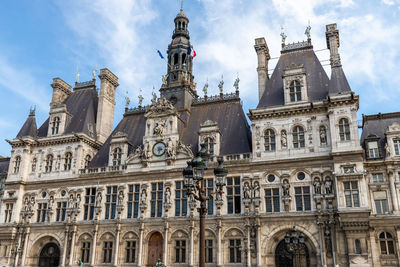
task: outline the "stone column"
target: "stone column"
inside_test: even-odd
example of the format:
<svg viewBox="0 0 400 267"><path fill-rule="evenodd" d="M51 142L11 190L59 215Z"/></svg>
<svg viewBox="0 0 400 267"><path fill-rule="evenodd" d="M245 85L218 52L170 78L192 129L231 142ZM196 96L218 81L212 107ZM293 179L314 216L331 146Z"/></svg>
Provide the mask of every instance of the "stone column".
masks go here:
<svg viewBox="0 0 400 267"><path fill-rule="evenodd" d="M400 226L396 226L398 227L395 227L396 232L396 236L394 240L395 249L397 250L397 255L400 255L400 241L399 243L400 237Z"/></svg>
<svg viewBox="0 0 400 267"><path fill-rule="evenodd" d="M76 225L74 225L72 229L71 245L70 250L69 260L69 264L71 267L74 263L73 260L75 247L75 243L76 229Z"/></svg>
<svg viewBox="0 0 400 267"><path fill-rule="evenodd" d="M319 235L320 248L321 258L321 263L323 267L326 267L326 257L325 240L324 234L323 223L321 222L318 223Z"/></svg>
<svg viewBox="0 0 400 267"><path fill-rule="evenodd" d="M222 246L222 240L221 233L222 229L221 222L222 221L218 220L217 227L217 254L216 252L217 258L217 266L222 266L222 251L223 253Z"/></svg>
<svg viewBox="0 0 400 267"><path fill-rule="evenodd" d="M250 228L249 221L247 227L246 225L247 230L246 233L247 243L242 245L246 246L247 251L246 254L247 252L246 258L247 262L247 266L251 266L251 254L250 245L251 241L250 234L251 229Z"/></svg>
<svg viewBox="0 0 400 267"><path fill-rule="evenodd" d="M164 246L163 257L163 261L164 265L168 266L168 237L169 223L167 222L165 222L164 235Z"/></svg>
<svg viewBox="0 0 400 267"><path fill-rule="evenodd" d="M120 223L118 223L117 226L116 232L115 245L115 249L113 261L113 266L117 267L118 265L119 252L120 236Z"/></svg>
<svg viewBox="0 0 400 267"><path fill-rule="evenodd" d="M375 231L371 231L373 232L370 232L370 241L371 245L372 261L373 266L380 266L380 259L379 261L380 254L380 250L378 246L377 247L377 242L375 236Z"/></svg>
<svg viewBox="0 0 400 267"><path fill-rule="evenodd" d="M90 263L91 266L95 266L96 255L97 241L98 225L96 221L95 228L93 234L93 240L91 256Z"/></svg>
<svg viewBox="0 0 400 267"><path fill-rule="evenodd" d="M138 253L138 259L137 264L138 262L138 267L141 267L142 265L143 246L143 223L140 223L139 232L139 236Z"/></svg>
<svg viewBox="0 0 400 267"><path fill-rule="evenodd" d="M258 221L257 234L257 246L256 250L257 256L257 266L260 266L261 264L261 257L262 249L260 249L261 247L261 229L260 224Z"/></svg>
<svg viewBox="0 0 400 267"><path fill-rule="evenodd" d="M189 266L194 266L194 256L195 252L194 241L194 222L192 219L191 221L189 237L190 236L189 242L190 240L190 244L189 261Z"/></svg>
<svg viewBox="0 0 400 267"><path fill-rule="evenodd" d="M25 264L25 262L27 251L28 242L30 234L30 227L28 227L30 226L26 227L26 231L24 243L23 253L21 259L21 264L19 265L23 266L27 266Z"/></svg>
<svg viewBox="0 0 400 267"><path fill-rule="evenodd" d="M399 206L396 189L395 184L395 176L393 172L389 172L389 182L391 195L393 207L393 213L398 214L399 212Z"/></svg>
<svg viewBox="0 0 400 267"><path fill-rule="evenodd" d="M61 262L60 266L63 267L65 266L66 258L67 249L68 241L68 236L69 234L68 227L67 225L65 229L64 240L63 251L62 253Z"/></svg>

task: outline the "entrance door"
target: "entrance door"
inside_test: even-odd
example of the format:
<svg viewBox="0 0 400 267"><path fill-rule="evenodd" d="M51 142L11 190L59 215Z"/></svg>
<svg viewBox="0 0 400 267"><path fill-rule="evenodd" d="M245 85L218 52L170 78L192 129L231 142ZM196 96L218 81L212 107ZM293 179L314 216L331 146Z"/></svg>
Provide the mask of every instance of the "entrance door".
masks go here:
<svg viewBox="0 0 400 267"><path fill-rule="evenodd" d="M43 248L40 253L39 263L39 267L57 267L59 266L60 252L59 247L54 243L47 243Z"/></svg>
<svg viewBox="0 0 400 267"><path fill-rule="evenodd" d="M299 244L299 248L292 252L287 249L287 245L283 239L278 245L276 249L275 255L275 259L276 267L306 267L310 266L309 261L308 249L307 248L304 244L300 245Z"/></svg>
<svg viewBox="0 0 400 267"><path fill-rule="evenodd" d="M147 266L152 267L154 267L159 259L162 261L163 259L163 239L162 235L158 232L152 234L149 240L148 245L148 259Z"/></svg>

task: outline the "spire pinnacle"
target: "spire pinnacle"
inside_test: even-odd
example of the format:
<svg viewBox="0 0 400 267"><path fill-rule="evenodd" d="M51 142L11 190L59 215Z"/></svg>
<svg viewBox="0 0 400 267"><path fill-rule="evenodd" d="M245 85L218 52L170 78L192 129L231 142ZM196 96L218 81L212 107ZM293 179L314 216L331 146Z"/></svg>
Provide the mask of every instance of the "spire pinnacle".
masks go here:
<svg viewBox="0 0 400 267"><path fill-rule="evenodd" d="M144 99L142 95L142 89L140 89L138 98L139 102L137 103L139 103L139 107L141 107Z"/></svg>
<svg viewBox="0 0 400 267"><path fill-rule="evenodd" d="M184 0L180 0L181 4L180 12L181 11L183 11L183 4Z"/></svg>
<svg viewBox="0 0 400 267"><path fill-rule="evenodd" d="M32 106L30 108L29 116L35 116L36 106L36 105Z"/></svg>

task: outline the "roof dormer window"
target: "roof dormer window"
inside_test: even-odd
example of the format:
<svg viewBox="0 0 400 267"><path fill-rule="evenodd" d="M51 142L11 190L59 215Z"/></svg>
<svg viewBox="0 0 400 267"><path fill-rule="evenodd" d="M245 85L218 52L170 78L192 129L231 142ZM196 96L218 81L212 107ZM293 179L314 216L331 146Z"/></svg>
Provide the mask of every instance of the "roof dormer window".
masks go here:
<svg viewBox="0 0 400 267"><path fill-rule="evenodd" d="M371 141L367 143L368 149L368 158L373 159L378 158L381 156L379 155L378 142L376 141Z"/></svg>
<svg viewBox="0 0 400 267"><path fill-rule="evenodd" d="M400 139L394 139L393 141L395 154L396 156L400 155Z"/></svg>
<svg viewBox="0 0 400 267"><path fill-rule="evenodd" d="M60 118L58 117L54 117L52 123L52 135L58 134L59 130L60 122Z"/></svg>
<svg viewBox="0 0 400 267"><path fill-rule="evenodd" d="M300 81L296 80L292 81L291 80L289 88L290 102L302 101L301 89L301 85Z"/></svg>

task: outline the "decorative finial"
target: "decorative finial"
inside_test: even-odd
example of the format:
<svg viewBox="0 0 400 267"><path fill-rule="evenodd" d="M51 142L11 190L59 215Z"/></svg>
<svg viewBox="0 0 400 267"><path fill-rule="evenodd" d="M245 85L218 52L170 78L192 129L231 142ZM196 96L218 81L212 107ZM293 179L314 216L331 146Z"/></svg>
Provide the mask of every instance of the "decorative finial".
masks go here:
<svg viewBox="0 0 400 267"><path fill-rule="evenodd" d="M285 39L286 41L287 36L284 32L284 29L281 25L281 34L280 35L282 39L282 46L286 45L285 44Z"/></svg>
<svg viewBox="0 0 400 267"><path fill-rule="evenodd" d="M92 72L92 77L94 81L96 78L97 69L95 68Z"/></svg>
<svg viewBox="0 0 400 267"><path fill-rule="evenodd" d="M308 25L305 31L305 35L307 36L307 39L311 39L311 36L310 32L311 30L310 21L308 21Z"/></svg>
<svg viewBox="0 0 400 267"><path fill-rule="evenodd" d="M184 0L180 0L181 4L181 8L180 11L183 11L183 4Z"/></svg>
<svg viewBox="0 0 400 267"><path fill-rule="evenodd" d="M223 78L223 74L221 77L221 80L218 86L220 91L220 94L223 94L223 87L224 83Z"/></svg>
<svg viewBox="0 0 400 267"><path fill-rule="evenodd" d="M129 96L128 95L128 91L126 91L125 100L125 108L128 109L129 108L130 100Z"/></svg>
<svg viewBox="0 0 400 267"><path fill-rule="evenodd" d="M36 105L32 106L30 108L29 116L35 116L36 106Z"/></svg>
<svg viewBox="0 0 400 267"><path fill-rule="evenodd" d="M203 88L204 95L207 96L208 88L209 84L208 86L208 77L207 80Z"/></svg>
<svg viewBox="0 0 400 267"><path fill-rule="evenodd" d="M152 96L152 100L155 101L156 101L157 97L156 93L154 92L154 88L153 86Z"/></svg>
<svg viewBox="0 0 400 267"><path fill-rule="evenodd" d="M76 83L79 83L80 76L79 72L79 68L77 66L76 79Z"/></svg>
<svg viewBox="0 0 400 267"><path fill-rule="evenodd" d="M138 98L139 102L139 107L141 107L144 99L142 95L142 89L140 89Z"/></svg>
<svg viewBox="0 0 400 267"><path fill-rule="evenodd" d="M239 78L239 74L237 74L237 77L235 81L233 86L234 86L237 95L239 92L239 85L240 79Z"/></svg>

